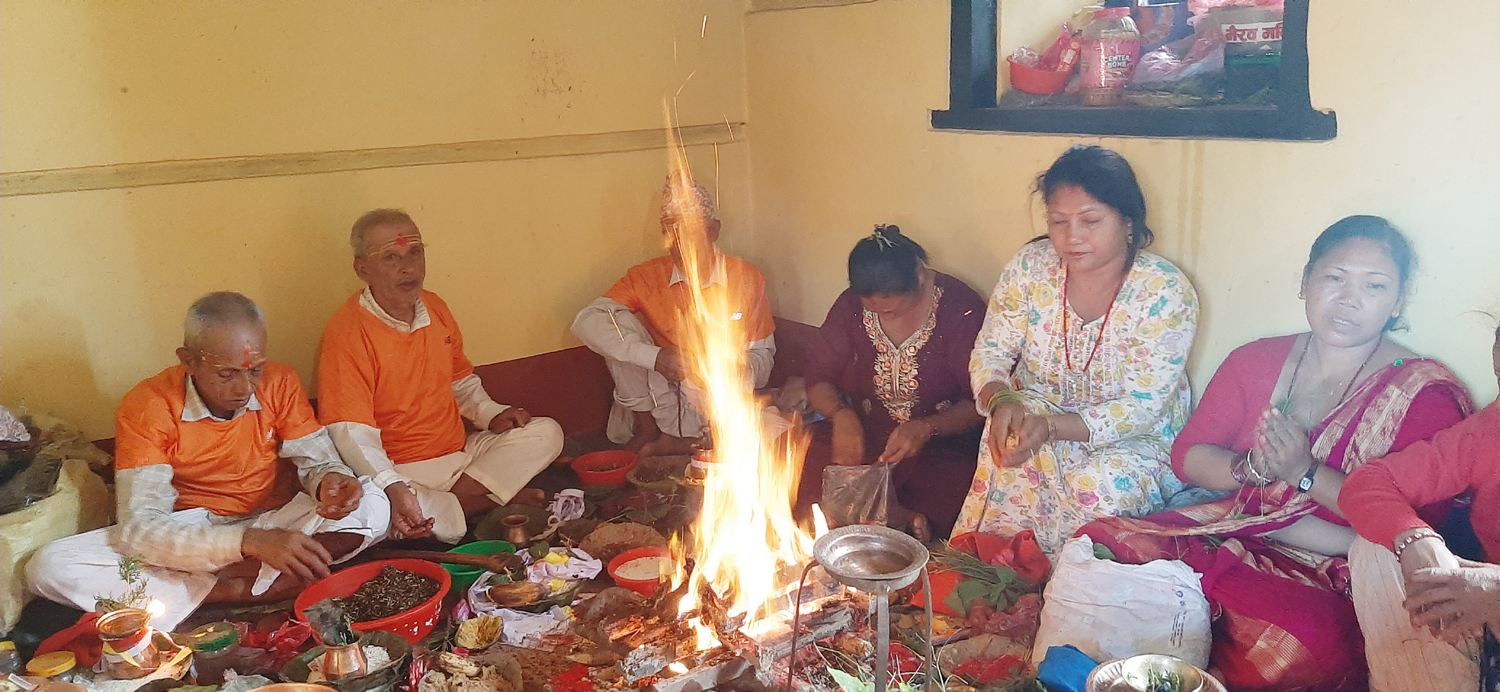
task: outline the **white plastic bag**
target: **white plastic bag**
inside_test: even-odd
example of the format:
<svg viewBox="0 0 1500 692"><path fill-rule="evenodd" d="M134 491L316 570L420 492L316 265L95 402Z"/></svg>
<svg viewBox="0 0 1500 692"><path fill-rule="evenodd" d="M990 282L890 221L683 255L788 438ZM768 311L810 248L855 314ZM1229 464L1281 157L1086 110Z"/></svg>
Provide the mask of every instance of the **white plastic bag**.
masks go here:
<svg viewBox="0 0 1500 692"><path fill-rule="evenodd" d="M1033 660L1042 660L1050 646L1072 645L1097 661L1148 653L1173 655L1206 670L1211 647L1210 612L1198 575L1182 561L1156 560L1143 565L1129 565L1094 558L1092 539L1085 536L1068 541L1059 553L1055 569L1045 591L1040 627L1033 649Z"/></svg>

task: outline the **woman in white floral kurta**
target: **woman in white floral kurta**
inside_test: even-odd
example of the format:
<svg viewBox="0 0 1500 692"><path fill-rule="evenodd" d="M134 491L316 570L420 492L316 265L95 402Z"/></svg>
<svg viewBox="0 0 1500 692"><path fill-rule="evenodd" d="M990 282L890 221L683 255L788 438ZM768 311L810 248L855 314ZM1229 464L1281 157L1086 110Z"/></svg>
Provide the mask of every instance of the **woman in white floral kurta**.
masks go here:
<svg viewBox="0 0 1500 692"><path fill-rule="evenodd" d="M1030 528L1045 551L1053 554L1083 524L1103 516L1143 516L1164 509L1172 494L1184 488L1171 469L1170 446L1190 413L1191 393L1184 367L1196 330L1197 296L1186 276L1169 261L1138 248L1151 240L1144 228L1144 204L1127 163L1114 152L1096 147L1074 147L1054 168L1076 153L1087 163L1099 159L1126 172L1137 202L1103 203L1066 179L1058 189L1081 200L1081 211L1054 210L1051 189L1042 187L1049 204L1049 237L1030 242L1006 266L995 288L971 360L971 381L981 413L987 416L1011 403L1024 407L1026 423L1009 429L1020 432L1021 450L997 464L989 444L981 446L978 468L953 534L971 531L1009 535ZM1097 235L1081 253L1069 233L1096 233L1092 228L1074 232L1059 225L1101 225L1099 209L1119 215L1126 245L1112 261L1120 286L1102 315L1081 320L1064 288L1070 267L1081 274L1091 259L1110 256ZM1067 262L1054 248L1054 240L1068 248ZM988 422L984 439L992 439ZM1084 220L1067 220L1071 213Z"/></svg>

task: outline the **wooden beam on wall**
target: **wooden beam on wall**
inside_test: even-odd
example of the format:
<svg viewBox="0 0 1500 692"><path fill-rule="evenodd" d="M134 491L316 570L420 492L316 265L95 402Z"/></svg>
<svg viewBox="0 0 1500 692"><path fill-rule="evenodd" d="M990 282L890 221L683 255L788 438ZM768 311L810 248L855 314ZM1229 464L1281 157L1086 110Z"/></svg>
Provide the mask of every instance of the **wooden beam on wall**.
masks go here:
<svg viewBox="0 0 1500 692"><path fill-rule="evenodd" d="M997 100L997 70L998 60L997 31L999 0L951 0L950 57L950 110L964 110L995 107Z"/></svg>
<svg viewBox="0 0 1500 692"><path fill-rule="evenodd" d="M822 7L830 7L869 3L875 0L751 0L749 12L759 12Z"/></svg>
<svg viewBox="0 0 1500 692"><path fill-rule="evenodd" d="M47 194L227 180L300 175L402 167L501 161L628 152L666 148L666 137L661 129L639 130L422 145L387 148L278 154L186 160L172 160L0 173L0 197ZM683 146L727 145L745 138L745 123L724 123L680 127L679 133Z"/></svg>

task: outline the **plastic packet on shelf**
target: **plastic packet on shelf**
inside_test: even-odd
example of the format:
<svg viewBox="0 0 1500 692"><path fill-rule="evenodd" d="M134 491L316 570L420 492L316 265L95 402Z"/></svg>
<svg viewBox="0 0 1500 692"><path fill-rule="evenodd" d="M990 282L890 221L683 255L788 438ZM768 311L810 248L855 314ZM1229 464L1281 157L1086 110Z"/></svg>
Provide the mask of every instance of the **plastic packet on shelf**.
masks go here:
<svg viewBox="0 0 1500 692"><path fill-rule="evenodd" d="M1041 61L1041 56L1033 49L1030 46L1022 45L1013 52L1009 58L1011 62L1028 67L1039 68Z"/></svg>

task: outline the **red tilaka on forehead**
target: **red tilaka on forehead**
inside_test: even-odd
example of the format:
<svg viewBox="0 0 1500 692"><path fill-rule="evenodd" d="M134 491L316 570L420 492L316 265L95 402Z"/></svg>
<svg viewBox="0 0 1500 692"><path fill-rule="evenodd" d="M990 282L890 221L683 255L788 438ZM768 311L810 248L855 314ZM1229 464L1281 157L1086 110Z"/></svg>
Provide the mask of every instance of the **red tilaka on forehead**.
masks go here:
<svg viewBox="0 0 1500 692"><path fill-rule="evenodd" d="M373 255L392 249L405 249L410 248L423 247L424 245L420 234L415 232L399 234L389 241L371 250L368 254Z"/></svg>
<svg viewBox="0 0 1500 692"><path fill-rule="evenodd" d="M252 348L248 343L244 345L243 352L243 358L242 367L245 369L250 369L254 366L254 362L252 359Z"/></svg>

